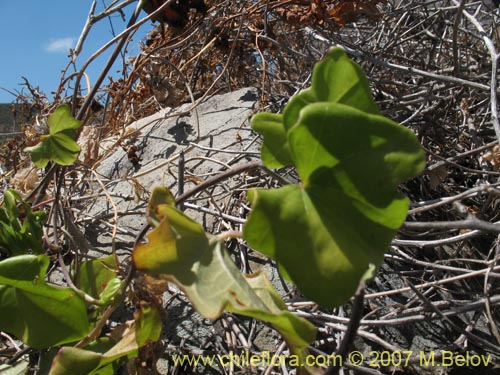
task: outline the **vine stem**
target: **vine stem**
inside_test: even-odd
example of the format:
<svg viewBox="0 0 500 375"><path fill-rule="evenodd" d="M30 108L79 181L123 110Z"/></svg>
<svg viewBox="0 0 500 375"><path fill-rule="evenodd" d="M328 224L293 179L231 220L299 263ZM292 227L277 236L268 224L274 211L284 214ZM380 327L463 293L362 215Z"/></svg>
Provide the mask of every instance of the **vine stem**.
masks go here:
<svg viewBox="0 0 500 375"><path fill-rule="evenodd" d="M340 355L343 360L338 363L343 363L348 353L357 334L358 329L363 315L363 306L365 291L365 281L361 280L358 286L353 302L352 315L350 319L348 324L347 329L341 342L335 354L338 356ZM337 375L339 372L340 366L331 366L325 371L324 375Z"/></svg>
<svg viewBox="0 0 500 375"><path fill-rule="evenodd" d="M221 234L217 235L217 239L220 241L223 241L234 238L242 238L243 234L241 231L231 230L220 233Z"/></svg>
<svg viewBox="0 0 500 375"><path fill-rule="evenodd" d="M179 196L176 200L176 204L178 205L184 202L191 197L196 194L222 181L240 173L262 167L261 161L255 161L253 162L249 162L225 171L213 177L208 179L202 183L201 183L189 191Z"/></svg>

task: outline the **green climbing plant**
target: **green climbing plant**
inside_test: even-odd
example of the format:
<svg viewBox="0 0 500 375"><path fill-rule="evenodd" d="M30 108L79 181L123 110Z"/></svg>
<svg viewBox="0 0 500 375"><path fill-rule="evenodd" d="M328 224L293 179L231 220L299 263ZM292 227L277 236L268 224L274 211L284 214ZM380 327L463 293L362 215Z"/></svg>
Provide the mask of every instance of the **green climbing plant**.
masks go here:
<svg viewBox="0 0 500 375"><path fill-rule="evenodd" d="M275 189L253 189L247 193L253 209L243 230L243 237L253 248L275 259L285 277L294 282L306 297L330 308L345 303L353 294L359 282L373 274L373 268L379 265L390 242L405 219L409 201L397 191L398 184L420 172L424 165L424 155L414 133L381 115L371 95L368 82L361 68L347 57L343 50L334 47L314 68L311 87L292 98L281 114L261 113L253 117L252 128L263 136L262 161L267 168L294 167L301 181ZM304 365L308 345L315 339L316 329L310 322L290 312L282 299L263 273L242 274L225 247L223 237L206 233L201 226L177 209L173 195L166 188L154 188L148 205L147 218L152 229L147 235L148 242L138 242L132 253L132 266L126 279L120 278L115 258L111 256L74 265L71 287L55 286L46 281L50 259L44 252L42 237L43 212L33 212L15 191L6 191L0 214L0 250L8 258L0 262L0 329L13 334L34 348L61 347L50 357L50 375L82 374L113 374L125 360L139 356L140 350L161 338L162 317L159 308L145 300L138 304L133 319L122 333L104 337L101 330L111 312L124 301L126 288L138 272L176 284L190 300L197 311L206 318L217 319L225 310L268 322L281 334L298 360L297 374L313 374L315 369ZM39 145L27 149L37 167L45 167L50 160L62 166L74 163L80 150L74 139L80 123L71 117L68 106L61 106L49 118L50 134L42 139Z"/></svg>
<svg viewBox="0 0 500 375"><path fill-rule="evenodd" d="M30 153L33 163L40 168L45 168L50 160L60 165L72 165L76 160L81 149L75 141L77 132L81 125L81 122L72 117L69 105L65 104L60 106L48 117L49 135L42 135L38 144L34 146L25 148L24 151Z"/></svg>
<svg viewBox="0 0 500 375"><path fill-rule="evenodd" d="M381 115L371 95L367 79L359 66L347 57L342 48L334 48L314 69L311 88L304 90L290 100L282 114L257 114L252 121L252 127L264 137L262 160L267 167L295 166L300 177L301 183L271 190L253 189L248 193L253 208L244 230L244 237L252 247L277 260L284 275L294 282L306 296L324 306L333 307L346 302L353 294L359 282L371 264L379 265L390 242L405 219L410 202L397 191L398 184L422 171L425 163L424 154L416 137L411 131Z"/></svg>
<svg viewBox="0 0 500 375"><path fill-rule="evenodd" d="M43 232L42 228L45 221L45 213L42 211L33 211L30 205L25 202L17 192L11 189L7 189L3 194L3 199L4 203L0 208L0 252L5 256L12 256L24 254L31 252L36 254L40 254L44 252L42 240Z"/></svg>

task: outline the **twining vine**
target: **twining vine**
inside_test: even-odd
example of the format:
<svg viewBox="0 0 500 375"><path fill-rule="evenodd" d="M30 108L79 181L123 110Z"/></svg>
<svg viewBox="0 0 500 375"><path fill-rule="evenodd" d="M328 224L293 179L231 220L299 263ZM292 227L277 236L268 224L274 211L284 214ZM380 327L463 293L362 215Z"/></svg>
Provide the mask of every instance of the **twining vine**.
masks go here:
<svg viewBox="0 0 500 375"><path fill-rule="evenodd" d="M353 294L359 283L370 278L408 211L408 200L396 191L398 184L420 172L424 164L424 156L417 139L411 131L380 115L363 72L340 48L334 48L314 69L311 86L292 98L281 114L260 113L253 117L252 128L263 136L262 163L267 169L293 165L301 179L300 183L272 190L254 189L247 193L253 209L243 231L243 238L255 249L275 259L286 277L295 283L305 296L321 305L332 307L345 303ZM315 337L316 329L310 322L288 311L282 299L263 273L242 274L225 249L224 238L206 233L202 227L176 208L176 200L166 188L158 187L153 190L147 209L147 219L152 230L146 234L147 242L138 241L133 251L131 268L126 278L120 278L114 256L80 263L72 270L76 277L66 288L47 283L45 279L50 258L41 251L31 254L36 247L20 248L6 235L3 248L7 258L0 263L0 317L0 329L13 334L31 347L40 349L61 346L53 360L50 374L98 374L110 372L125 358L137 356L141 347L157 342L161 338L162 314L155 304L145 300L138 304L134 321L121 339L114 341L100 334L105 321L123 300L127 289L138 271L174 283L181 289L201 315L215 320L225 311L267 321L280 333L297 359L298 373L315 373L319 370L305 365L309 345ZM48 117L49 135L42 137L39 144L25 149L38 167L72 165L78 156L79 148L75 141L80 122L72 117L68 107L62 105ZM33 213L16 192L7 192L5 224L25 228L20 233L24 242L40 239L41 213ZM25 208L25 213L16 212L16 203ZM259 168L260 164L253 163L245 168Z"/></svg>

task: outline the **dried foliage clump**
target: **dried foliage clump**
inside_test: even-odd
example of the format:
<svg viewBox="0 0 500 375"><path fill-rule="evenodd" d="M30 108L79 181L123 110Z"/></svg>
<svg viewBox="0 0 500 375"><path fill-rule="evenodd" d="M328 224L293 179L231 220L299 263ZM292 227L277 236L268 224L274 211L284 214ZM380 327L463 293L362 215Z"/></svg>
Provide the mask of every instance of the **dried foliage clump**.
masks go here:
<svg viewBox="0 0 500 375"><path fill-rule="evenodd" d="M295 93L306 86L313 66L322 56L325 50L325 45L312 36L313 31L328 36L336 34L342 25L360 18L375 20L381 16L382 6L387 2L382 0L367 1L223 1L211 0L206 2L208 10L205 16L193 14L190 24L181 30L159 26L151 31L142 46L142 53L129 62L127 78L110 84L110 127L115 130L139 118L150 114L163 107L174 107L180 104L218 93L222 93L244 87L259 87L262 93L261 100L263 105L274 104L281 106Z"/></svg>

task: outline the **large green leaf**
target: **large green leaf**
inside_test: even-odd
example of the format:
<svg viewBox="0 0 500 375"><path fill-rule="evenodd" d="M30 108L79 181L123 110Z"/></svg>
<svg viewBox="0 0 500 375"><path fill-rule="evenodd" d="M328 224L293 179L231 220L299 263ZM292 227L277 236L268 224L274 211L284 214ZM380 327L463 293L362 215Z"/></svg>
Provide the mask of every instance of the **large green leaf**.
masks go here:
<svg viewBox="0 0 500 375"><path fill-rule="evenodd" d="M333 48L322 61L315 65L312 76L312 84L310 88L303 90L292 98L286 106L283 114L259 113L252 118L252 129L263 136L263 145L261 149L261 157L263 164L269 168L276 168L293 165L293 160L288 142L288 133L296 123L302 109L310 104L319 102L340 103L373 114L380 113L372 97L367 79L359 65L349 59L341 48Z"/></svg>
<svg viewBox="0 0 500 375"><path fill-rule="evenodd" d="M30 206L21 197L16 191L9 189L3 193L4 201L4 205L0 209L0 251L9 256L15 256L32 252L36 254L40 254L44 252L43 245L43 232L42 228L45 220L45 214L42 210L33 212Z"/></svg>
<svg viewBox="0 0 500 375"><path fill-rule="evenodd" d="M293 97L285 108L283 115L284 125L287 131L291 129L296 123L300 115L300 111L306 106L313 103L322 102L339 103L353 107L365 112L375 114L379 114L378 108L372 97L367 78L360 66L348 58L345 52L342 48L337 47L331 49L325 58L314 66L312 78L311 87L303 90Z"/></svg>
<svg viewBox="0 0 500 375"><path fill-rule="evenodd" d="M45 277L49 262L49 258L44 255L23 255L6 259L0 263L0 330L12 333L31 347L39 349L75 341L80 339L88 333L89 329L86 306L82 298L71 289L54 286L45 282Z"/></svg>
<svg viewBox="0 0 500 375"><path fill-rule="evenodd" d="M244 277L238 269L226 251L222 242L210 236L203 231L202 227L168 204L171 200L165 199L165 204L158 204L154 210L155 217L162 219L160 223L148 236L148 243L139 244L134 250L133 259L135 267L154 276L161 276L174 282L184 291L200 314L207 318L216 319L225 310L268 321L282 334L294 354L305 355L305 348L314 339L316 331L313 325L306 320L298 317L288 311L282 300L262 273ZM165 188L156 188L150 201L159 202L154 196L165 195Z"/></svg>
<svg viewBox="0 0 500 375"><path fill-rule="evenodd" d="M416 137L407 129L382 116L366 113L344 104L321 102L308 105L301 110L299 119L289 132L290 150L303 184L273 190L252 190L249 195L253 209L244 229L244 236L251 246L275 259L307 297L325 306L332 307L346 302L353 293L370 263L379 264L390 242L405 219L409 202L397 192L397 185L402 181L418 173L424 167L424 156Z"/></svg>
<svg viewBox="0 0 500 375"><path fill-rule="evenodd" d="M76 131L81 126L80 122L71 116L71 111L69 106L65 104L60 106L48 117L49 131L49 135L44 135L40 137L41 141L36 145L32 147L27 147L24 151L30 153L33 163L40 168L44 168L51 160L60 165L72 165L76 160L81 149L76 142Z"/></svg>

